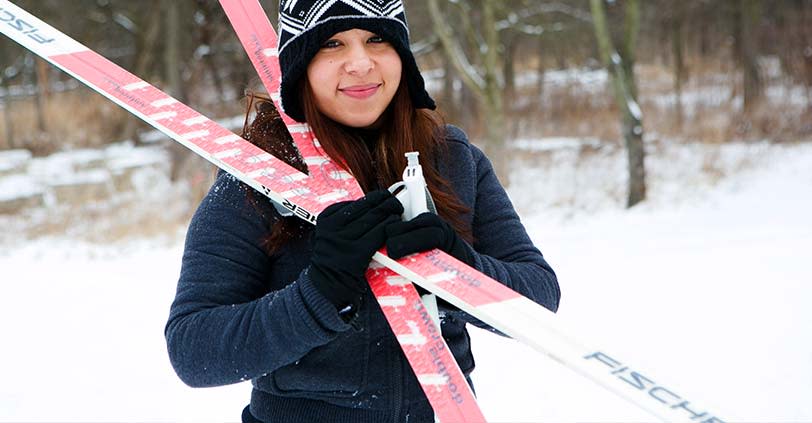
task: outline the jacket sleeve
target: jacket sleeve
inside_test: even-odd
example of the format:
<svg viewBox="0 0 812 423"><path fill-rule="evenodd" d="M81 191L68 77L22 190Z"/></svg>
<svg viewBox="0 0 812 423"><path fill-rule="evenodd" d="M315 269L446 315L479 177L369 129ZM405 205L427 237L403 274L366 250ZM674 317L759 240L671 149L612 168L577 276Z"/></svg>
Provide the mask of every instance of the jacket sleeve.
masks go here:
<svg viewBox="0 0 812 423"><path fill-rule="evenodd" d="M196 387L224 385L262 376L297 360L314 348L326 344L340 332L350 327L340 319L332 305L317 292L310 282L305 271L283 289L269 292L267 280L273 261L261 247L261 240L267 233L269 215L273 214L269 206L266 214L249 204L246 194L250 188L222 172L197 210L188 229L177 291L165 330L169 358L175 371L186 384Z"/></svg>
<svg viewBox="0 0 812 423"><path fill-rule="evenodd" d="M470 144L461 130L452 127L450 131L451 137L464 143L467 147L466 151L472 167L463 172L468 180L461 183L455 181L454 186L464 186L462 193L472 209L471 217L474 242L469 251L474 259L474 268L554 312L558 309L560 294L558 282L555 273L528 235L506 192L498 180L489 159L475 146ZM464 316L465 320L481 327L490 328L469 316Z"/></svg>

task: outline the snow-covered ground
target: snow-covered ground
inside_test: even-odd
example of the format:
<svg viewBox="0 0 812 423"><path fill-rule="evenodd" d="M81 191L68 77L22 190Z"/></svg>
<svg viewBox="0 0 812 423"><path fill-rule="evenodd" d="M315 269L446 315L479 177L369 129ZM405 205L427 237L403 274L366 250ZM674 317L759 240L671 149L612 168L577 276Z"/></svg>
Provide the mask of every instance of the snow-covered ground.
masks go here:
<svg viewBox="0 0 812 423"><path fill-rule="evenodd" d="M558 273L563 295L558 319L573 335L689 401L696 412L706 412L725 421L812 421L812 309L807 304L812 298L812 146L731 145L708 152L703 147L687 145L656 148L650 155L651 201L629 211L622 209L622 188L610 188L623 179L621 153L591 149L592 142L550 141L549 154L535 152L544 141L528 142L521 146L529 158L520 162L510 191L532 236ZM250 392L250 384L204 389L189 389L172 372L165 350L163 328L174 292L182 248L179 235L100 246L54 237L6 245L0 259L0 421L237 421ZM483 410L493 422L581 421L652 421L648 416L549 359L510 340L473 329L473 344L478 364L474 377Z"/></svg>

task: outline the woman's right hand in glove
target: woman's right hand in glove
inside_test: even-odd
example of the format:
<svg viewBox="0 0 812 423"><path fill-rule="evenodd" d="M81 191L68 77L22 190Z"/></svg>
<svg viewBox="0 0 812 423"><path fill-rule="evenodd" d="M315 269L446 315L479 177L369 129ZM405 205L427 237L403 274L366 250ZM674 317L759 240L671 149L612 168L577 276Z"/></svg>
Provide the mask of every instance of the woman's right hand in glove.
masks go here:
<svg viewBox="0 0 812 423"><path fill-rule="evenodd" d="M369 193L361 199L333 204L324 210L319 216L316 224L313 251L308 275L317 290L335 306L338 311L358 311L363 293L368 289L365 274L374 253L384 245L386 238L386 226L400 220L403 208L400 202L386 190L378 190Z"/></svg>

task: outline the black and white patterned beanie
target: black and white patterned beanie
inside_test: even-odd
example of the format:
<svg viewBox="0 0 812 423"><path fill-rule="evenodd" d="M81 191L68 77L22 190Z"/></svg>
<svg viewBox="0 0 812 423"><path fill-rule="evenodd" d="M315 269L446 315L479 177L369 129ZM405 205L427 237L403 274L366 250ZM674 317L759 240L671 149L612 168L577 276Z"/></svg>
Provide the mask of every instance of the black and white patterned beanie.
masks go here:
<svg viewBox="0 0 812 423"><path fill-rule="evenodd" d="M403 69L402 77L407 84L413 104L416 108L435 109L435 102L426 91L424 82L409 46L409 32L402 0L280 0L279 31L279 59L282 73L281 90L281 101L284 112L299 122L304 122L305 118L297 88L298 82L306 73L307 66L325 41L337 33L353 29L363 29L377 34L393 46L401 58Z"/></svg>

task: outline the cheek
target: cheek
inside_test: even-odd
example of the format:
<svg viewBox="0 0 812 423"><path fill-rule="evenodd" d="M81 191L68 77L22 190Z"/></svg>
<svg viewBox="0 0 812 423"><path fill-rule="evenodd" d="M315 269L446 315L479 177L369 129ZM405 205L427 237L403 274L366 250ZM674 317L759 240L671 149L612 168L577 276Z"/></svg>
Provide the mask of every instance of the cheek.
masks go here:
<svg viewBox="0 0 812 423"><path fill-rule="evenodd" d="M313 88L321 87L330 80L332 69L332 61L313 60L307 68L307 77Z"/></svg>
<svg viewBox="0 0 812 423"><path fill-rule="evenodd" d="M316 103L319 108L324 107L324 101L330 98L334 93L334 89L337 79L334 75L332 68L332 61L319 61L313 60L307 70L306 76L313 92Z"/></svg>
<svg viewBox="0 0 812 423"><path fill-rule="evenodd" d="M383 62L386 76L393 81L400 81L402 74L402 63L400 57L397 53L393 51Z"/></svg>

